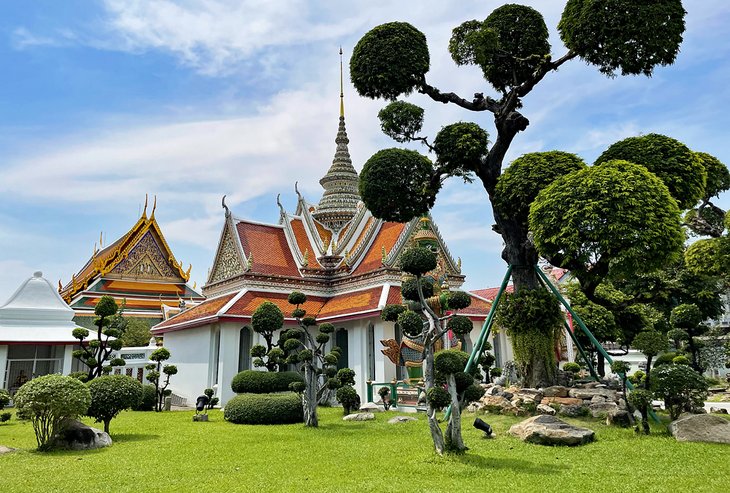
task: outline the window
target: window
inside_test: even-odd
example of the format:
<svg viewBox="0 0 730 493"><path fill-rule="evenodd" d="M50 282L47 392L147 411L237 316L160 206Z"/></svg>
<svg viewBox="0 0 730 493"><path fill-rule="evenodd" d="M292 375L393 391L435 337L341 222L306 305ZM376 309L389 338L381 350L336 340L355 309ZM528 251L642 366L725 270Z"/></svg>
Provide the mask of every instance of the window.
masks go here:
<svg viewBox="0 0 730 493"><path fill-rule="evenodd" d="M348 334L346 328L338 328L335 333L335 345L341 349L341 356L338 362L337 366L338 370L349 366L348 355Z"/></svg>
<svg viewBox="0 0 730 493"><path fill-rule="evenodd" d="M211 360L212 366L212 377L211 379L212 385L210 386L218 384L219 372L220 341L220 328L216 326L214 329L213 339L212 356Z"/></svg>
<svg viewBox="0 0 730 493"><path fill-rule="evenodd" d="M395 323L394 331L394 335L395 339L399 346L401 345L402 341L402 333L399 325ZM396 364L396 380L400 381L404 379L403 372L403 368L400 364Z"/></svg>
<svg viewBox="0 0 730 493"><path fill-rule="evenodd" d="M251 356L250 356L252 340L252 336L251 329L247 326L240 329L239 342L239 353L238 372L251 369Z"/></svg>
<svg viewBox="0 0 730 493"><path fill-rule="evenodd" d="M371 381L375 381L376 372L375 369L375 341L374 326L372 322L368 324L367 333L367 342L368 372L368 379Z"/></svg>

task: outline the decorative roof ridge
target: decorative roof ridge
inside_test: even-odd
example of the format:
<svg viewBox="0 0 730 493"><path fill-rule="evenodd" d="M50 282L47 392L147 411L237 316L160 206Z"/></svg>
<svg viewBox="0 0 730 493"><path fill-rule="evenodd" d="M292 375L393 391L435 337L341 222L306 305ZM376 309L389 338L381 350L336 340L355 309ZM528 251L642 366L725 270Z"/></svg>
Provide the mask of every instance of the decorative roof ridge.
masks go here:
<svg viewBox="0 0 730 493"><path fill-rule="evenodd" d="M284 230L286 240L290 250L300 272L304 268L308 266L305 263L305 252L302 253L296 240L296 235L291 226L291 222L295 220L300 220L304 226L304 222L300 216L291 215L285 212L281 217L283 221L282 225ZM312 240L306 227L304 227L305 235L307 235L307 240L311 247L312 244Z"/></svg>
<svg viewBox="0 0 730 493"><path fill-rule="evenodd" d="M305 230L308 230L308 236L312 231L316 231L315 220L311 214L308 209L303 209L304 214L302 215L303 219L303 223L305 226ZM325 246L323 241L318 233L315 235L310 235L316 239L314 245L319 249L316 256L320 256L326 254Z"/></svg>
<svg viewBox="0 0 730 493"><path fill-rule="evenodd" d="M348 245L360 228L359 227L365 217L369 212L368 208L364 207L360 207L358 211L351 221L349 221L350 226L346 232L343 238L338 242L337 249L335 253L339 253L343 251ZM352 252L349 253L352 255Z"/></svg>
<svg viewBox="0 0 730 493"><path fill-rule="evenodd" d="M233 216L233 220L235 221L235 224L242 223L250 224L254 225L270 227L283 229L285 227L281 224L275 224L252 220L250 219Z"/></svg>
<svg viewBox="0 0 730 493"><path fill-rule="evenodd" d="M460 263L457 263L450 252L446 243L443 237L440 232L438 227L432 216L429 211L428 216L430 222L430 226L432 230L436 235L440 243L442 251L445 255L449 263L451 268L456 272L461 273L461 267Z"/></svg>
<svg viewBox="0 0 730 493"><path fill-rule="evenodd" d="M390 252L389 251L383 263L388 266L393 266L400 253L420 223L420 218L417 217L410 220L403 229L398 239L393 246Z"/></svg>
<svg viewBox="0 0 730 493"><path fill-rule="evenodd" d="M242 267L245 267L246 263L245 253L243 250L238 232L235 226L238 220L226 207L226 212L223 227L219 236L218 245L213 261L213 268L215 266L223 248L224 248L223 241L226 231L229 231L233 238L237 239L237 241L233 241L235 249ZM204 287L208 287L210 285L216 283L211 283L211 279L215 271L211 268L208 273L207 279Z"/></svg>
<svg viewBox="0 0 730 493"><path fill-rule="evenodd" d="M364 259L365 255L360 255L364 252L369 251L378 233L386 221L379 219L374 216L371 216L374 220L366 232L364 238L353 252L351 252L350 258L355 260L350 265L352 271L356 270L359 265Z"/></svg>

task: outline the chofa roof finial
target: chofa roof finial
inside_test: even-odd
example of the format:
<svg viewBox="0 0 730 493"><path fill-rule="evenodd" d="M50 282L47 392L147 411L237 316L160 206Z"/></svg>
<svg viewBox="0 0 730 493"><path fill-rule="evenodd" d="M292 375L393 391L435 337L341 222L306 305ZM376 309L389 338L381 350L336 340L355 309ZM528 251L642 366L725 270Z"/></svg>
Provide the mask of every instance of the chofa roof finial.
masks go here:
<svg viewBox="0 0 730 493"><path fill-rule="evenodd" d="M280 210L280 214L282 218L283 217L286 215L286 212L283 206L280 201L280 194L277 194L276 202Z"/></svg>
<svg viewBox="0 0 730 493"><path fill-rule="evenodd" d="M231 214L230 210L226 204L225 201L226 195L223 195L221 205L222 203L222 206L225 210L225 217L227 218L231 216Z"/></svg>

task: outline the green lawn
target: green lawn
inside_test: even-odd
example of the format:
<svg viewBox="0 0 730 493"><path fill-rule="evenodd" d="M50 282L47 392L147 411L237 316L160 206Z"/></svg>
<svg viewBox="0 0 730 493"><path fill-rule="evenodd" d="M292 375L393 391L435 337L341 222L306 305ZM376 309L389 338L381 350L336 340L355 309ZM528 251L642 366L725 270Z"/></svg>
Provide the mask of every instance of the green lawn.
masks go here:
<svg viewBox="0 0 730 493"><path fill-rule="evenodd" d="M596 430L597 442L578 448L548 447L525 444L505 433L519 419L503 416L486 416L498 436L487 441L471 425L472 416L465 415L464 438L470 449L465 455L439 458L433 454L425 418L420 414L418 422L389 425L386 420L396 413L379 413L374 422L342 422L340 409L322 409L320 429L307 429L300 425L264 426L233 425L224 421L219 411L212 411L210 423L192 423L192 412L143 413L126 411L110 423L114 446L99 451L36 453L32 425L14 420L0 425L0 444L22 449L0 457L0 489L12 492L160 492L164 491L237 492L495 492L665 492L669 491L726 492L730 475L730 446L677 442L657 428L652 436L636 436L632 430L610 428L594 420L568 420Z"/></svg>

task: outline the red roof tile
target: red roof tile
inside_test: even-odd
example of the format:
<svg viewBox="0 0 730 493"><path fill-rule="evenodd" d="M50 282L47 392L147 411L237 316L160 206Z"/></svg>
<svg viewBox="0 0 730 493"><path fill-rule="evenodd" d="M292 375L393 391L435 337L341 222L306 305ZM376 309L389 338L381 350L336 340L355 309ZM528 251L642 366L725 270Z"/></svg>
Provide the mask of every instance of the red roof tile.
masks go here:
<svg viewBox="0 0 730 493"><path fill-rule="evenodd" d="M265 301L270 301L279 307L286 318L291 318L291 314L295 307L288 302L288 294L284 293L275 293L248 291L227 310L225 315L246 316L251 316L256 309ZM326 302L326 298L311 296L307 295L307 300L300 308L306 310L308 316L316 316Z"/></svg>
<svg viewBox="0 0 730 493"><path fill-rule="evenodd" d="M155 326L154 331L182 323L205 318L213 316L221 310L237 293L232 293L216 298L210 299L183 312Z"/></svg>
<svg viewBox="0 0 730 493"><path fill-rule="evenodd" d="M482 298L492 301L496 296L499 290L499 287L493 287L495 288L490 288L475 290L469 292L473 294ZM514 291L514 286L510 284L506 288L506 292L511 293Z"/></svg>
<svg viewBox="0 0 730 493"><path fill-rule="evenodd" d="M293 277L301 277L298 269L287 242L283 228L276 226L258 224L240 221L236 227L244 252L248 256L253 254L253 259L251 271L255 273L279 275Z"/></svg>
<svg viewBox="0 0 730 493"><path fill-rule="evenodd" d="M363 259L352 274L357 275L369 272L378 269L382 266L382 248L384 247L389 254L406 226L406 223L402 223L386 222L381 225L380 229L365 255Z"/></svg>

